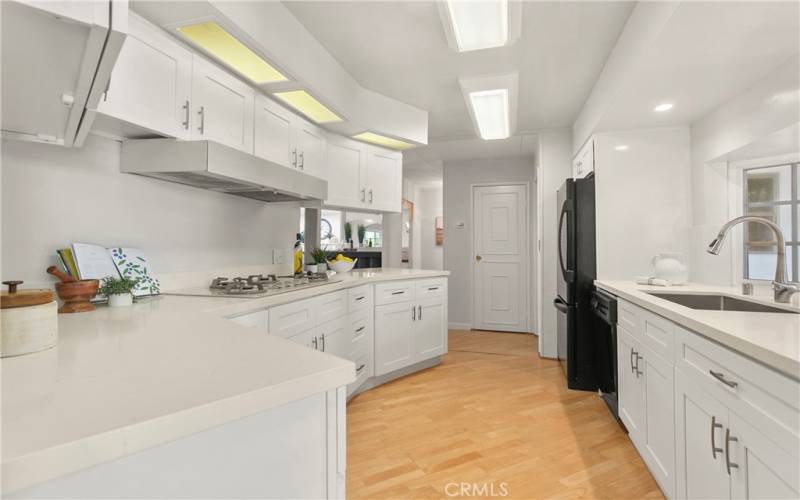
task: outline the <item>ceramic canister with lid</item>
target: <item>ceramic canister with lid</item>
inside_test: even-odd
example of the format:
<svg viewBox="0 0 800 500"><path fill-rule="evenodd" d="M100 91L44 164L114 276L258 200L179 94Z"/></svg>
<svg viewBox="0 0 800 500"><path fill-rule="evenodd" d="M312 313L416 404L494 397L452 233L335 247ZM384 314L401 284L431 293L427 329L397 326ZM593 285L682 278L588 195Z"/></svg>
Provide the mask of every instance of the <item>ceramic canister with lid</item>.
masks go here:
<svg viewBox="0 0 800 500"><path fill-rule="evenodd" d="M10 288L0 294L0 352L0 357L10 357L44 350L52 347L56 344L58 335L57 305L52 291L44 289L17 289L23 281L3 281Z"/></svg>

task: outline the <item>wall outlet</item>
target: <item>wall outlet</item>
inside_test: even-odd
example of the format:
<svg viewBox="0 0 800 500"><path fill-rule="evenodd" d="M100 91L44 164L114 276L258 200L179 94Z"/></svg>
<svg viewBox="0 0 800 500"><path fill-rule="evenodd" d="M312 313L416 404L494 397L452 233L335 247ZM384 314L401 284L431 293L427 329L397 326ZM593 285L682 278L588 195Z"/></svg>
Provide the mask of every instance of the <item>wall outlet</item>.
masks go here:
<svg viewBox="0 0 800 500"><path fill-rule="evenodd" d="M282 265L287 263L289 258L290 253L290 249L284 249L273 249L273 265Z"/></svg>

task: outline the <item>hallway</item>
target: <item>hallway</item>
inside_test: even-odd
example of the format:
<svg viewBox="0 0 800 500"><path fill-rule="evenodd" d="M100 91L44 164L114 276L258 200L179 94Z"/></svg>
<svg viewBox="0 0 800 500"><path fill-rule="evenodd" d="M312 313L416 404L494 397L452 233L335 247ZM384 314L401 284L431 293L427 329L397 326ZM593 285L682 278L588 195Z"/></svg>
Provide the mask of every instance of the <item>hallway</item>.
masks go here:
<svg viewBox="0 0 800 500"><path fill-rule="evenodd" d="M662 498L661 492L621 428L616 424L601 399L594 394L567 390L558 362L538 358L536 337L532 335L450 330L449 351L441 365L385 385L355 397L348 405L348 498L435 498L503 496L510 498Z"/></svg>

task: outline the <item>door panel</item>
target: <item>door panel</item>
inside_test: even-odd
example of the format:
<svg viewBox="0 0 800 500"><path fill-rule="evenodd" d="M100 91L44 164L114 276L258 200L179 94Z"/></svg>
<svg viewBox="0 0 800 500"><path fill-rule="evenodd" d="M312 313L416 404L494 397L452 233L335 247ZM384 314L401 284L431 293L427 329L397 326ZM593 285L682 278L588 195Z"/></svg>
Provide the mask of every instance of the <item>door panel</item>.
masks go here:
<svg viewBox="0 0 800 500"><path fill-rule="evenodd" d="M414 336L413 343L415 362L422 361L433 357L440 356L446 352L446 335L447 331L446 318L446 307L443 298L439 297L419 302L417 318L414 324Z"/></svg>
<svg viewBox="0 0 800 500"><path fill-rule="evenodd" d="M475 255L473 275L475 279L474 300L474 327L480 329L523 332L528 330L527 319L528 232L526 207L527 187L519 185L505 186L479 186L473 188L474 227L473 244Z"/></svg>
<svg viewBox="0 0 800 500"><path fill-rule="evenodd" d="M366 196L366 206L376 210L400 212L401 208L402 176L402 157L399 153L389 152L382 150L374 149L369 153L368 160L367 191Z"/></svg>
<svg viewBox="0 0 800 500"><path fill-rule="evenodd" d="M668 498L673 496L675 480L674 475L675 451L673 369L672 364L663 360L645 347L641 345L642 355L640 361L645 397L645 406L646 428L643 443L645 453L644 457L651 471Z"/></svg>
<svg viewBox="0 0 800 500"><path fill-rule="evenodd" d="M630 438L638 448L642 447L645 429L645 409L644 390L642 374L637 375L637 365L636 356L640 349L639 343L624 329L618 327L618 353L619 361L618 371L619 387L618 391L619 409L619 416L629 433ZM643 371L640 364L639 372Z"/></svg>
<svg viewBox="0 0 800 500"><path fill-rule="evenodd" d="M416 317L416 304L409 302L383 305L375 307L375 375L382 375L409 365L413 363L412 335L413 323L412 317Z"/></svg>
<svg viewBox="0 0 800 500"><path fill-rule="evenodd" d="M350 207L362 207L366 201L366 161L364 147L359 143L342 138L331 136L327 143L327 169L328 191L327 204L332 205Z"/></svg>
<svg viewBox="0 0 800 500"><path fill-rule="evenodd" d="M280 105L263 95L258 95L256 98L254 151L255 155L286 167L293 168L292 162L293 158L290 153L292 126L292 114Z"/></svg>

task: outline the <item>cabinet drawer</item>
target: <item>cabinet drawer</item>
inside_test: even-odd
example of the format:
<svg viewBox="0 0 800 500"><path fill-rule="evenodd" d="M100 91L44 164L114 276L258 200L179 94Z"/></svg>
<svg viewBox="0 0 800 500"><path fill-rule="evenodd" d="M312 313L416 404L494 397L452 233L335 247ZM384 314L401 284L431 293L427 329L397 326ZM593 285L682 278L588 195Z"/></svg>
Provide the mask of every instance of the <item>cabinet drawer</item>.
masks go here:
<svg viewBox="0 0 800 500"><path fill-rule="evenodd" d="M366 355L363 355L355 360L356 374L356 380L348 385L348 395L352 394L372 375L372 371Z"/></svg>
<svg viewBox="0 0 800 500"><path fill-rule="evenodd" d="M348 296L348 312L351 313L370 309L372 305L372 300L371 285L363 285L358 287L347 290Z"/></svg>
<svg viewBox="0 0 800 500"><path fill-rule="evenodd" d="M644 343L656 353L669 360L673 360L674 342L674 336L677 326L669 320L648 311L643 310L640 323L642 331L642 336Z"/></svg>
<svg viewBox="0 0 800 500"><path fill-rule="evenodd" d="M429 297L444 296L445 292L445 279L432 279L430 280L421 280L416 282L416 287L415 291L416 295L415 299L419 301Z"/></svg>
<svg viewBox="0 0 800 500"><path fill-rule="evenodd" d="M414 293L415 281L399 281L395 282L382 283L375 285L375 301L376 305L390 304L410 301L414 300Z"/></svg>
<svg viewBox="0 0 800 500"><path fill-rule="evenodd" d="M328 321L336 319L343 316L347 312L346 291L341 291L325 294L315 298L317 308L318 308L316 321L318 326Z"/></svg>
<svg viewBox="0 0 800 500"><path fill-rule="evenodd" d="M698 334L676 327L676 368L688 376L690 380L702 386L732 411L753 424L763 432L777 445L800 457L798 446L800 440L800 395L800 382L793 380L727 348L713 342Z"/></svg>
<svg viewBox="0 0 800 500"><path fill-rule="evenodd" d="M618 323L621 328L623 328L633 335L637 336L641 334L641 315L644 311L643 309L629 302L621 300L618 300Z"/></svg>
<svg viewBox="0 0 800 500"><path fill-rule="evenodd" d="M269 318L269 333L281 337L288 338L298 333L315 328L316 322L315 311L316 313L315 300L309 299L282 305L270 309Z"/></svg>
<svg viewBox="0 0 800 500"><path fill-rule="evenodd" d="M353 347L353 352L366 352L367 342L367 338L371 330L371 323L368 317L364 316L359 316L351 319L350 326L350 334Z"/></svg>

